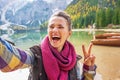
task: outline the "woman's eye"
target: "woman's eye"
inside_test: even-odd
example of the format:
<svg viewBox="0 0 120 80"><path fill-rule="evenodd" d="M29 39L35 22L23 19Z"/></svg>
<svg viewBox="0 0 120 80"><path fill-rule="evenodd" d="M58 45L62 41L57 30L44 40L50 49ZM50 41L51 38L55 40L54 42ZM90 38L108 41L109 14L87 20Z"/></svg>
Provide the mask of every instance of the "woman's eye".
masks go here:
<svg viewBox="0 0 120 80"><path fill-rule="evenodd" d="M55 27L51 26L48 28L52 29Z"/></svg>
<svg viewBox="0 0 120 80"><path fill-rule="evenodd" d="M65 28L62 26L57 27L60 29L61 29Z"/></svg>

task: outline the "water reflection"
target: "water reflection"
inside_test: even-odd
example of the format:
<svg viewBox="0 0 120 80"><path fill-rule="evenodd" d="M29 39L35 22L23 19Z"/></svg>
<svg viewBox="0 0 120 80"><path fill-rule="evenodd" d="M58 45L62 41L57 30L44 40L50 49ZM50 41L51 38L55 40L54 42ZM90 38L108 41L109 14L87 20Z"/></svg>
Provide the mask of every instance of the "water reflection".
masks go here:
<svg viewBox="0 0 120 80"><path fill-rule="evenodd" d="M15 34L10 35L7 33L1 33L1 34L0 38L1 37L5 39L15 43L16 46L21 48L21 46L24 50L25 49L33 45L40 43L43 38L46 34L46 31L39 31L34 30L30 31L21 31L17 32L19 31L15 32L13 33Z"/></svg>

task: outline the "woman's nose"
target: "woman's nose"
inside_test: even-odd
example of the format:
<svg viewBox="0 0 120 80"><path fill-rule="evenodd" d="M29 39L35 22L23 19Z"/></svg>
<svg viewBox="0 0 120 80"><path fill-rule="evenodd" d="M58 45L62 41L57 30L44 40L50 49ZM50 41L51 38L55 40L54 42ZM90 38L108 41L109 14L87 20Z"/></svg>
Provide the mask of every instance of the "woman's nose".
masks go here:
<svg viewBox="0 0 120 80"><path fill-rule="evenodd" d="M53 31L58 31L58 28L56 27L54 27Z"/></svg>

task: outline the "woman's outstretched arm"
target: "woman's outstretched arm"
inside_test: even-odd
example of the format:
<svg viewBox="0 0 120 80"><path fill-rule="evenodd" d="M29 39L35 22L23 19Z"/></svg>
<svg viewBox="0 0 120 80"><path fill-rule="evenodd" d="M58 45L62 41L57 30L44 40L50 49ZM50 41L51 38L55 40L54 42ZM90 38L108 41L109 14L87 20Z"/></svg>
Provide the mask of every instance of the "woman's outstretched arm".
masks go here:
<svg viewBox="0 0 120 80"><path fill-rule="evenodd" d="M34 58L33 53L29 50L27 50L25 51L17 48L5 40L1 38L0 39L0 70L3 72L8 72L13 71L20 68L24 68L29 66L32 65Z"/></svg>

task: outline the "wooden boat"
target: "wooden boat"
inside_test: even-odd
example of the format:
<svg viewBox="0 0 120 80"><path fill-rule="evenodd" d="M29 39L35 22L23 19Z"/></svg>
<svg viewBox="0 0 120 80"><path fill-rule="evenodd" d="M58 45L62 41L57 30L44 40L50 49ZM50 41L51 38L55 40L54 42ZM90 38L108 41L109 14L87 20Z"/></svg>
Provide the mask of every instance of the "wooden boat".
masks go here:
<svg viewBox="0 0 120 80"><path fill-rule="evenodd" d="M111 38L109 37L113 38L114 35L114 38L119 38L120 40L120 33L103 33L105 34L101 34L95 35L95 39L102 39Z"/></svg>
<svg viewBox="0 0 120 80"><path fill-rule="evenodd" d="M120 46L120 33L105 33L103 34L95 35L95 39L91 40L91 42L95 45L99 45L112 46Z"/></svg>
<svg viewBox="0 0 120 80"><path fill-rule="evenodd" d="M110 36L112 37L107 37L107 39L120 39L120 36Z"/></svg>
<svg viewBox="0 0 120 80"><path fill-rule="evenodd" d="M90 41L95 45L99 45L112 46L120 46L120 39L95 39Z"/></svg>

